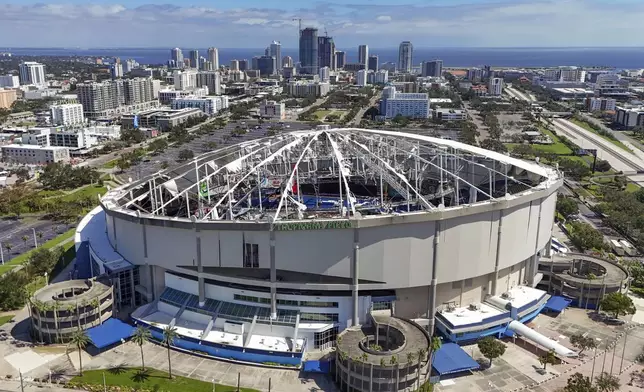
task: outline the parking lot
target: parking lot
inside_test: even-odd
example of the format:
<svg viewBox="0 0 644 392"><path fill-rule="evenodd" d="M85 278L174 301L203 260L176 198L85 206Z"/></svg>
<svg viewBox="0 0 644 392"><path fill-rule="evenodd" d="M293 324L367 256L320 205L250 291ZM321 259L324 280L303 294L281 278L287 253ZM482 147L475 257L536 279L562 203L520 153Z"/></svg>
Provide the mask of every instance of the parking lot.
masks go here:
<svg viewBox="0 0 644 392"><path fill-rule="evenodd" d="M42 219L38 217L29 216L18 218L9 217L0 219L0 244L2 249L2 253L5 263L25 252L29 251L35 247L34 238L34 233L36 233L36 241L40 244L44 243L58 236L74 226ZM11 250L7 250L7 244L11 244ZM28 237L27 242L23 241L24 236ZM38 238L38 233L42 233L42 238Z"/></svg>

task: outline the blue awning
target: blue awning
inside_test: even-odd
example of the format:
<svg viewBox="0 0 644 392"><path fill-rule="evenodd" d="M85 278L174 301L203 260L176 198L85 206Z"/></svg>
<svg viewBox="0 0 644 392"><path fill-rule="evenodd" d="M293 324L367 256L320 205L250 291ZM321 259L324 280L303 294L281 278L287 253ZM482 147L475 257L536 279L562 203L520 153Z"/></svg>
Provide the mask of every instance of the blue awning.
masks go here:
<svg viewBox="0 0 644 392"><path fill-rule="evenodd" d="M564 297L558 296L551 296L551 297L546 303L544 308L548 310L556 312L560 312L564 310L571 302L572 301Z"/></svg>
<svg viewBox="0 0 644 392"><path fill-rule="evenodd" d="M303 367L303 372L320 373L324 373L326 374L330 372L330 362L328 361L309 360L304 362Z"/></svg>
<svg viewBox="0 0 644 392"><path fill-rule="evenodd" d="M136 329L134 327L115 318L111 318L101 323L103 324L91 328L86 331L94 346L99 349L107 347L124 339L130 338Z"/></svg>
<svg viewBox="0 0 644 392"><path fill-rule="evenodd" d="M433 364L433 368L440 376L444 375L479 369L480 365L463 350L458 344L452 343L444 343L441 347L435 354Z"/></svg>

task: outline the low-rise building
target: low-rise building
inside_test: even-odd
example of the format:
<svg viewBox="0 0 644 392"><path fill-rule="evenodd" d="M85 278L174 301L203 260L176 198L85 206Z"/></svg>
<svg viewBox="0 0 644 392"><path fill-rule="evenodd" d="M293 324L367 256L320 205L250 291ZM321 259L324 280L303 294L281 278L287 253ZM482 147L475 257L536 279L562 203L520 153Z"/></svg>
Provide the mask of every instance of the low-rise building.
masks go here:
<svg viewBox="0 0 644 392"><path fill-rule="evenodd" d="M622 126L626 128L632 128L644 125L644 106L630 107L620 107L616 107L615 122Z"/></svg>
<svg viewBox="0 0 644 392"><path fill-rule="evenodd" d="M298 81L296 82L290 82L287 86L287 90L289 95L295 97L307 97L312 96L321 97L325 96L329 93L330 89L330 83L316 82Z"/></svg>
<svg viewBox="0 0 644 392"><path fill-rule="evenodd" d="M378 84L387 84L389 79L388 80L389 71L384 69L381 69L375 73L375 83Z"/></svg>
<svg viewBox="0 0 644 392"><path fill-rule="evenodd" d="M472 85L470 89L474 94L474 95L479 97L488 95L488 90L487 86L483 85Z"/></svg>
<svg viewBox="0 0 644 392"><path fill-rule="evenodd" d="M503 85L503 79L501 78L490 78L489 80L488 87L488 91L489 95L494 96L500 96L502 95Z"/></svg>
<svg viewBox="0 0 644 392"><path fill-rule="evenodd" d="M204 113L199 109L195 108L175 109L156 109L134 114L124 115L121 120L122 126L125 128L134 128L136 127L157 129L161 131L166 131L171 127L175 127L180 125L192 118L199 117L203 117Z"/></svg>
<svg viewBox="0 0 644 392"><path fill-rule="evenodd" d="M467 119L467 114L466 110L458 109L438 108L433 110L432 115L433 119L439 121L462 121Z"/></svg>
<svg viewBox="0 0 644 392"><path fill-rule="evenodd" d="M68 147L56 147L52 146L48 147L44 147L36 145L29 145L11 144L9 145L1 146L3 160L6 162L35 165L44 165L59 162L67 162L71 159Z"/></svg>
<svg viewBox="0 0 644 392"><path fill-rule="evenodd" d="M380 114L386 118L393 118L399 115L412 118L429 118L430 112L430 104L428 94L424 93L399 93L394 86L387 86L383 91L383 98L380 104Z"/></svg>
<svg viewBox="0 0 644 392"><path fill-rule="evenodd" d="M360 70L356 73L356 85L359 86L366 86L368 83L368 77L367 79L368 74L367 70L364 69Z"/></svg>
<svg viewBox="0 0 644 392"><path fill-rule="evenodd" d="M55 105L50 108L51 116L51 120L53 125L62 125L67 126L72 125L83 124L85 120L83 112L83 106L80 104L64 104L60 105Z"/></svg>
<svg viewBox="0 0 644 392"><path fill-rule="evenodd" d="M260 105L260 110L259 115L264 118L279 119L284 119L286 114L285 104L282 102L278 102L274 101L264 100Z"/></svg>
<svg viewBox="0 0 644 392"><path fill-rule="evenodd" d="M189 96L173 100L171 104L172 109L198 108L207 115L211 116L215 114L220 110L228 108L228 96L204 97Z"/></svg>
<svg viewBox="0 0 644 392"><path fill-rule="evenodd" d="M159 102L163 105L170 105L173 100L174 100L191 96L199 98L207 97L210 91L208 87L204 85L201 87L179 90L172 88L163 89L159 91Z"/></svg>
<svg viewBox="0 0 644 392"><path fill-rule="evenodd" d="M8 89L0 89L0 108L3 109L9 109L16 100L17 99L17 95L16 90Z"/></svg>
<svg viewBox="0 0 644 392"><path fill-rule="evenodd" d="M586 107L589 112L598 111L614 111L616 108L616 100L612 98L589 97L586 101Z"/></svg>

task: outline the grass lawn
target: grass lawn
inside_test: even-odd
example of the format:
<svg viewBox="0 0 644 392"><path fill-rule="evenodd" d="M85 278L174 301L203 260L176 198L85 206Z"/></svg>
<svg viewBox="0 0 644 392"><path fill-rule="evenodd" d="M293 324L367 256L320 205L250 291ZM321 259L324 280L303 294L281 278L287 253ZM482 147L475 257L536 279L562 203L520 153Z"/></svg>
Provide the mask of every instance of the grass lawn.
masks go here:
<svg viewBox="0 0 644 392"><path fill-rule="evenodd" d="M13 319L14 315L6 315L4 316L0 316L0 326L1 326L7 323Z"/></svg>
<svg viewBox="0 0 644 392"><path fill-rule="evenodd" d="M177 376L170 380L167 373L153 369L148 369L144 372L137 368L113 368L108 370L92 370L84 371L82 376L74 377L71 381L72 384L81 385L103 386L103 374L105 374L105 385L110 386L130 387L133 388L161 392L211 392L213 389L213 384L208 382ZM236 387L220 385L216 384L216 392L230 392L237 391ZM256 390L245 388L240 388L239 391L244 392L260 392ZM268 380L266 382L268 386Z"/></svg>
<svg viewBox="0 0 644 392"><path fill-rule="evenodd" d="M586 122L582 121L579 121L573 118L572 117L569 121L583 128L588 131L598 135L606 140L623 149L626 151L632 152L632 150L618 140L612 139L603 135L600 134L594 129Z"/></svg>
<svg viewBox="0 0 644 392"><path fill-rule="evenodd" d="M543 134L547 135L552 139L554 143L549 145L539 144L531 144L532 149L537 152L554 154L559 155L570 155L574 152L559 140L560 139L547 129L543 127L539 127L539 129ZM505 144L511 152L518 144L512 143Z"/></svg>
<svg viewBox="0 0 644 392"><path fill-rule="evenodd" d="M625 191L630 193L638 191L640 188L640 186L634 183L629 183L631 182L627 183Z"/></svg>
<svg viewBox="0 0 644 392"><path fill-rule="evenodd" d="M107 188L105 186L91 185L87 185L76 190L60 198L63 201L73 201L79 198L87 196L94 197L98 205L98 200L96 195L99 194L103 195L107 192Z"/></svg>
<svg viewBox="0 0 644 392"><path fill-rule="evenodd" d="M115 168L117 164L118 159L114 159L109 161L103 165L103 168L110 169Z"/></svg>
<svg viewBox="0 0 644 392"><path fill-rule="evenodd" d="M332 112L332 110L323 110L319 109L321 110L317 110L314 112L314 116L316 116L317 120L323 120L326 116Z"/></svg>
<svg viewBox="0 0 644 392"><path fill-rule="evenodd" d="M14 258L7 262L3 265L0 265L0 274L2 274L25 262L28 258L33 249L28 252L26 252ZM66 240L72 238L74 235L76 230L77 229L73 228L40 246L49 249L55 247L59 245ZM74 247L74 242L70 241L69 243L65 244L64 248L66 255L70 247Z"/></svg>

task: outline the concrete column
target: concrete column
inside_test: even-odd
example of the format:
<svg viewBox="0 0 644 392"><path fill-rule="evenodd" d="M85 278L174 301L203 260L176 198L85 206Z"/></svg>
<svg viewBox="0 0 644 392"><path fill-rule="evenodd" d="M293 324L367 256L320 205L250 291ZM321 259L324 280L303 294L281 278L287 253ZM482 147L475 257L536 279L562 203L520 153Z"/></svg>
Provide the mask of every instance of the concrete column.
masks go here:
<svg viewBox="0 0 644 392"><path fill-rule="evenodd" d="M352 317L352 325L356 326L360 324L359 311L359 229L355 228L354 231L354 237L352 261L352 298L353 302Z"/></svg>
<svg viewBox="0 0 644 392"><path fill-rule="evenodd" d="M437 280L437 271L438 257L440 245L441 225L441 221L436 221L433 246L432 275L428 300L428 309L427 313L428 321L428 333L433 336L435 325L436 302Z"/></svg>
<svg viewBox="0 0 644 392"><path fill-rule="evenodd" d="M196 243L196 259L198 275L198 285L199 303L200 308L205 305L205 281L203 275L202 255L201 248L201 241L200 230L196 222L196 217L192 216L191 219L193 221L195 233Z"/></svg>
<svg viewBox="0 0 644 392"><path fill-rule="evenodd" d="M276 298L276 271L275 248L275 232L271 230L270 233L270 284L271 306L271 318L275 319L277 317Z"/></svg>
<svg viewBox="0 0 644 392"><path fill-rule="evenodd" d="M373 369L374 365L372 364L370 364L370 368L369 383L369 392L373 392Z"/></svg>
<svg viewBox="0 0 644 392"><path fill-rule="evenodd" d="M495 258L495 264L493 277L491 295L498 295L497 288L498 290L499 268L501 247L502 231L502 227L504 214L504 210L501 210L499 213L497 235L497 240Z"/></svg>
<svg viewBox="0 0 644 392"><path fill-rule="evenodd" d="M542 217L542 207L544 199L539 199L539 209L537 225L537 230L535 244L534 254L532 258L528 272L527 280L529 285L532 286L534 283L534 277L536 273L539 260L539 245L540 237L539 235Z"/></svg>
<svg viewBox="0 0 644 392"><path fill-rule="evenodd" d="M134 307L135 305L135 283L133 273L134 269L133 268L129 270L129 276L131 289L130 290L130 306ZM134 267L137 268L139 267Z"/></svg>

